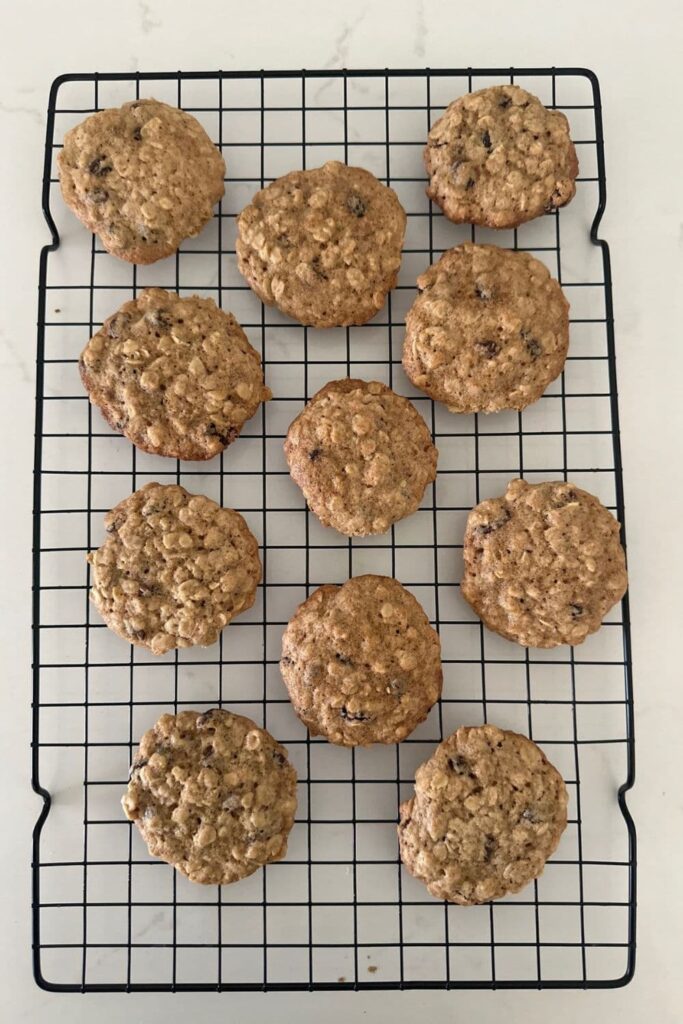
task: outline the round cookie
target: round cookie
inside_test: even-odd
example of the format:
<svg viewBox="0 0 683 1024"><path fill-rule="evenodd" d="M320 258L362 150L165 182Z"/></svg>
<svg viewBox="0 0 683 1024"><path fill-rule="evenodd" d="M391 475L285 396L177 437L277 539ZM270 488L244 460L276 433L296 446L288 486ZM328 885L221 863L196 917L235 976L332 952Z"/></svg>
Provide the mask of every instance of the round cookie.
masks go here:
<svg viewBox="0 0 683 1024"><path fill-rule="evenodd" d="M108 536L101 547L87 555L92 568L91 598L107 625L122 638L159 655L175 648L214 644L225 624L253 605L262 570L256 541L240 513L221 507L207 497L190 494L181 486L150 483L123 500L104 517Z"/></svg>
<svg viewBox="0 0 683 1024"><path fill-rule="evenodd" d="M284 633L280 669L295 711L313 735L323 734L330 742L350 746L400 742L424 719L441 694L442 678L439 637L417 600L396 579L372 575L350 578L343 586L323 585L299 607Z"/></svg>
<svg viewBox="0 0 683 1024"><path fill-rule="evenodd" d="M219 453L238 436L243 425L272 394L264 385L260 357L233 316L219 309L211 298L182 297L159 288L150 288L122 306L91 339L81 355L79 365L81 376L92 403L98 406L108 423L141 449L153 454L189 460L207 460Z"/></svg>
<svg viewBox="0 0 683 1024"><path fill-rule="evenodd" d="M456 223L468 223L495 228L511 228L563 206L573 198L578 167L575 148L570 138L568 121L562 112L546 109L536 97L515 85L502 85L467 94L454 101L430 129L424 156L429 182L426 194L441 206L446 216Z"/></svg>
<svg viewBox="0 0 683 1024"><path fill-rule="evenodd" d="M310 401L290 426L284 448L291 475L302 490L310 508L325 526L331 526L347 536L362 536L386 532L392 524L418 509L427 485L435 479L438 453L425 422L408 400L397 395L383 383L345 379L327 383Z"/></svg>
<svg viewBox="0 0 683 1024"><path fill-rule="evenodd" d="M549 384L561 373L566 359L569 337L569 305L560 287L543 263L526 253L466 242L444 253L441 258L417 279L419 293L407 315L403 359L404 371L415 386L457 413L486 412L523 408L540 398Z"/></svg>
<svg viewBox="0 0 683 1024"><path fill-rule="evenodd" d="M416 770L415 795L401 805L398 831L401 861L415 878L423 881L434 897L463 905L476 905L515 893L541 874L545 864L556 848L567 823L567 791L561 776L531 739L488 725L460 728L437 747L433 755Z"/></svg>
<svg viewBox="0 0 683 1024"><path fill-rule="evenodd" d="M197 235L211 218L214 206L224 194L225 161L198 121L184 111L153 99L141 99L95 113L67 132L58 158L59 178L64 200L86 227L99 236L105 249L113 255L136 264L148 264L174 253L185 238Z"/></svg>
<svg viewBox="0 0 683 1024"><path fill-rule="evenodd" d="M395 192L366 170L331 161L316 169L294 171L280 178L256 194L239 216L236 248L239 269L259 298L305 325L320 327L344 326L365 323L380 310L397 279L407 218Z"/></svg>
<svg viewBox="0 0 683 1024"><path fill-rule="evenodd" d="M162 715L154 727L143 735L130 771L130 782L121 803L128 819L135 822L152 855L169 863L195 883L222 885L247 877L263 865L284 858L296 808L296 774L287 757L287 751L266 731L249 719L224 710L214 709L201 714L190 710Z"/></svg>
<svg viewBox="0 0 683 1024"><path fill-rule="evenodd" d="M549 482L533 485L517 478L509 483L504 497L482 501L468 515L464 544L464 573L460 591L488 628L524 646L548 648L563 644L578 645L599 628L607 611L624 596L627 585L625 555L620 542L618 522L596 497L568 482Z"/></svg>

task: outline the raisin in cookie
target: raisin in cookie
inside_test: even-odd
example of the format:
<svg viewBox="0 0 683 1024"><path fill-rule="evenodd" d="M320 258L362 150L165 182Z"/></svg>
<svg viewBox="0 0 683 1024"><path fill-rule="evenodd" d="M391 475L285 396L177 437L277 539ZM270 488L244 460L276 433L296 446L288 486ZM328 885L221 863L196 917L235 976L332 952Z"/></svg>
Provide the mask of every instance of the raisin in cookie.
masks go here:
<svg viewBox="0 0 683 1024"><path fill-rule="evenodd" d="M456 223L469 223L496 228L511 228L563 206L573 198L578 167L576 152L570 137L568 121L560 111L546 109L535 96L514 85L502 85L481 90L456 99L430 129L425 155L425 166L430 179L426 194L442 207L447 217Z"/></svg>
<svg viewBox="0 0 683 1024"><path fill-rule="evenodd" d="M418 508L427 485L435 479L438 453L425 422L408 400L397 395L383 383L344 379L327 383L310 401L290 426L285 443L285 453L292 477L302 490L310 508L325 526L331 526L347 536L361 536L386 532L393 523L412 513Z"/></svg>
<svg viewBox="0 0 683 1024"><path fill-rule="evenodd" d="M440 259L418 278L419 293L407 315L402 365L411 382L431 397L445 403L452 412L465 413L520 409L537 400L563 369L567 353L569 334L568 304L557 281L552 278L543 263L524 252L501 249L495 246L465 243L444 253Z"/></svg>
<svg viewBox="0 0 683 1024"><path fill-rule="evenodd" d="M124 639L160 655L174 648L213 644L228 621L253 605L261 573L258 544L240 513L221 507L208 497L190 494L182 486L151 483L127 497L104 517L108 536L102 546L87 556L92 568L92 600L108 626Z"/></svg>
<svg viewBox="0 0 683 1024"><path fill-rule="evenodd" d="M136 264L148 264L174 253L185 238L197 235L211 218L214 206L224 194L225 161L198 121L183 111L153 99L142 99L95 113L67 132L58 159L60 184L64 200L86 227L99 236L105 249L113 255Z"/></svg>
<svg viewBox="0 0 683 1024"><path fill-rule="evenodd" d="M295 711L313 735L322 734L331 742L348 746L401 742L424 719L441 694L442 678L439 637L417 600L394 578L366 575L349 579L343 586L323 585L299 607L284 633L280 669Z"/></svg>
<svg viewBox="0 0 683 1024"><path fill-rule="evenodd" d="M562 778L535 743L524 736L488 725L477 727L462 727L442 742L416 772L414 796L400 806L399 843L402 862L412 875L425 883L433 897L464 905L475 905L515 893L541 874L546 862L556 849L567 822L567 792Z"/></svg>
<svg viewBox="0 0 683 1024"><path fill-rule="evenodd" d="M98 406L108 422L139 448L153 454L191 460L206 460L218 454L238 436L243 425L272 394L264 385L261 361L234 317L218 308L211 298L181 297L158 288L144 290L136 299L124 304L117 313L108 318L83 351L79 365L81 376L91 401Z"/></svg>
<svg viewBox="0 0 683 1024"><path fill-rule="evenodd" d="M395 192L366 170L331 161L316 169L291 172L260 191L238 217L237 257L239 269L260 299L307 326L330 327L365 323L378 312L397 279L407 218Z"/></svg>
<svg viewBox="0 0 683 1024"><path fill-rule="evenodd" d="M596 497L567 482L549 482L533 485L519 479L510 482L503 497L480 502L469 514L464 541L464 573L460 591L488 628L524 646L548 648L563 644L578 645L599 628L608 610L622 598L627 586L625 556L620 541L618 522Z"/></svg>
<svg viewBox="0 0 683 1024"><path fill-rule="evenodd" d="M168 862L192 881L205 884L227 884L249 876L262 865L284 858L296 808L296 774L287 757L287 750L250 719L215 708L202 714L187 710L174 715L165 713L142 738L130 771L130 780L122 804L127 818L135 822L152 855Z"/></svg>

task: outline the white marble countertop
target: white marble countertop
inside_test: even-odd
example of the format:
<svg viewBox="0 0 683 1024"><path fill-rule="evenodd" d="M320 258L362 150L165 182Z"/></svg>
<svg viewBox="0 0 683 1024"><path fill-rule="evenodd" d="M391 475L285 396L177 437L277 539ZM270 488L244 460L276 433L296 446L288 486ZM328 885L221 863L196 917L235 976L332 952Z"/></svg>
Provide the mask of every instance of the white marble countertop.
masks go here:
<svg viewBox="0 0 683 1024"><path fill-rule="evenodd" d="M31 0L1 8L0 34L4 44L0 67L1 179L4 207L0 254L3 299L0 316L0 434L3 438L2 566L3 607L0 636L5 653L0 740L4 784L3 873L0 934L0 1018L7 1021L63 1022L137 1020L170 1022L219 1015L232 1021L343 1021L351 1015L374 1021L409 1021L418 1014L460 1021L643 1021L672 1024L681 1020L682 879L683 807L680 794L682 686L676 634L681 616L683 564L679 527L683 482L681 463L683 350L680 343L683 230L680 179L683 148L677 75L683 32L680 6L672 2L601 4L584 0L561 6L533 0L446 3L441 0L347 0L339 6L305 2L198 0L190 6L175 0L124 0L101 10L89 0ZM39 807L29 788L31 470L32 466L36 295L39 249L48 239L40 208L45 109L50 81L62 72L87 71L318 67L554 66L594 68L602 84L609 200L601 231L612 253L632 609L638 780L629 800L639 833L638 959L635 980L624 990L583 992L382 992L367 994L58 996L37 990L30 971L30 832Z"/></svg>

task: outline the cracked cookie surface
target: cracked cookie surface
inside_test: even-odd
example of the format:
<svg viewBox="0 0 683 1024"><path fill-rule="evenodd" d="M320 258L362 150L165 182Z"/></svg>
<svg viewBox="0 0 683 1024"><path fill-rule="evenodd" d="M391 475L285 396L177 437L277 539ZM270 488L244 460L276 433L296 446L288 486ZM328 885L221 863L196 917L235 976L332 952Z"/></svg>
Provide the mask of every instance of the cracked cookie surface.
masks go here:
<svg viewBox="0 0 683 1024"><path fill-rule="evenodd" d="M121 802L127 817L136 824L152 855L173 865L193 882L222 885L247 877L264 864L284 858L296 808L296 774L287 757L287 751L266 731L249 719L224 710L214 709L207 712L183 711L176 715L164 714L142 738L130 771L130 782Z"/></svg>
<svg viewBox="0 0 683 1024"><path fill-rule="evenodd" d="M108 535L102 546L88 555L92 576L91 598L108 626L128 642L149 648L153 654L162 654L174 648L214 644L226 623L253 605L261 573L258 544L240 513L222 507L207 497L190 494L180 486L151 483L127 497L104 517Z"/></svg>
<svg viewBox="0 0 683 1024"><path fill-rule="evenodd" d="M622 598L627 586L625 556L620 540L618 522L596 497L572 484L560 481L531 485L520 479L511 481L503 497L480 502L468 515L464 544L464 573L460 591L488 628L524 646L548 648L563 644L578 645L599 628L607 611Z"/></svg>
<svg viewBox="0 0 683 1024"><path fill-rule="evenodd" d="M344 326L365 323L380 310L397 279L407 218L395 192L366 170L331 161L316 169L293 171L260 190L238 217L237 259L239 269L260 299L305 325L320 327Z"/></svg>
<svg viewBox="0 0 683 1024"><path fill-rule="evenodd" d="M110 425L147 453L189 460L206 460L218 454L238 436L244 424L271 395L264 383L260 358L235 318L217 307L212 298L184 297L153 287L122 306L91 339L81 355L79 369L91 402L97 405Z"/></svg>
<svg viewBox="0 0 683 1024"><path fill-rule="evenodd" d="M463 96L453 102L430 129L424 156L429 182L427 193L454 223L468 223L495 228L511 228L563 206L573 198L578 167L575 148L570 138L568 120L560 111L546 109L535 96L515 85L503 85L488 88Z"/></svg>
<svg viewBox="0 0 683 1024"><path fill-rule="evenodd" d="M138 264L149 264L174 253L183 239L197 235L211 218L214 206L224 194L225 161L196 118L179 109L153 99L141 99L95 113L67 132L58 159L60 184L64 200L86 227L99 236L105 249L119 258Z"/></svg>
<svg viewBox="0 0 683 1024"><path fill-rule="evenodd" d="M407 314L402 366L412 383L434 399L445 403L452 412L471 413L523 408L537 400L560 373L566 360L569 337L569 306L557 281L553 279L543 263L524 252L502 249L495 246L466 243L449 250L416 281L420 292Z"/></svg>
<svg viewBox="0 0 683 1024"><path fill-rule="evenodd" d="M284 632L280 669L295 711L313 735L323 734L330 742L348 746L401 742L424 719L441 694L442 678L439 637L416 598L394 578L366 575L349 579L343 586L323 585L301 604Z"/></svg>
<svg viewBox="0 0 683 1024"><path fill-rule="evenodd" d="M347 536L361 536L386 532L393 523L412 513L418 508L427 485L435 479L438 454L424 420L408 400L397 395L383 383L342 378L328 383L314 396L290 426L285 443L285 453L292 478L299 485L310 508L325 526L331 526Z"/></svg>
<svg viewBox="0 0 683 1024"><path fill-rule="evenodd" d="M423 882L434 897L463 905L476 905L516 892L541 874L546 862L555 850L567 823L567 791L561 776L536 744L524 736L489 725L461 728L442 742L416 772L414 797L401 804L398 831L401 860L410 873Z"/></svg>

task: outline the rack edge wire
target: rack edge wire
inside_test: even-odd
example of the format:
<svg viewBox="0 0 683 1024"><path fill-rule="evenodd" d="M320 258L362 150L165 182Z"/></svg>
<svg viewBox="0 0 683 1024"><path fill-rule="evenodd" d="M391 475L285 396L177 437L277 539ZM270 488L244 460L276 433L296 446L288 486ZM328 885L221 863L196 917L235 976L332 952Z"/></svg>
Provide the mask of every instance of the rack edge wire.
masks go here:
<svg viewBox="0 0 683 1024"><path fill-rule="evenodd" d="M255 983L156 983L84 984L51 982L43 976L40 955L40 836L51 807L51 793L41 785L39 772L40 598L41 481L46 287L48 257L60 246L60 238L50 210L50 184L56 100L60 88L65 82L86 81L202 79L354 77L432 75L436 76L497 75L580 76L591 83L595 117L599 202L590 230L590 241L601 249L603 259L609 382L617 513L621 526L621 541L626 548L622 460L620 438L610 248L598 232L606 206L606 185L601 96L598 76L588 68L448 68L233 71L69 73L55 77L50 89L46 128L41 208L52 239L40 251L37 335L33 510L32 619L32 789L43 801L32 835L32 959L34 980L42 990L54 992L275 991L343 991L414 989L599 989L623 987L631 981L635 973L636 885L637 841L635 825L625 796L635 783L634 713L629 602L628 591L622 600L626 718L627 774L616 796L627 830L629 846L629 903L626 971L620 978L592 980L546 980L539 982L512 979L492 981L301 982Z"/></svg>

